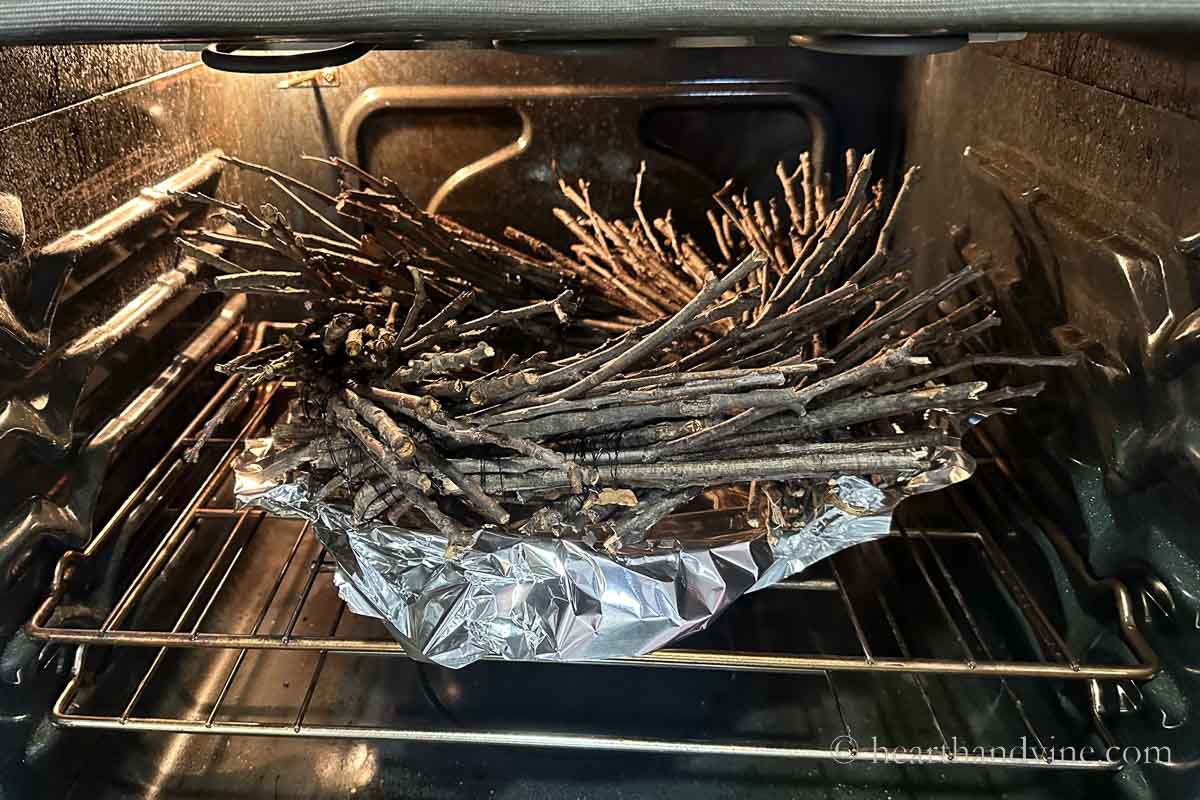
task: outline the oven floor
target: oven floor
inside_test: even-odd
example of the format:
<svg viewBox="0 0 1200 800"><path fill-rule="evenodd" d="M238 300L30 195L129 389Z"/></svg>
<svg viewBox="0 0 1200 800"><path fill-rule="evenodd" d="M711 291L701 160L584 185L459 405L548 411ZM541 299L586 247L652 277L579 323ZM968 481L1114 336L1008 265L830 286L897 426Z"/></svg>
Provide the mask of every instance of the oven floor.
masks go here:
<svg viewBox="0 0 1200 800"><path fill-rule="evenodd" d="M240 738L182 736L157 742L140 738L122 739L125 758L103 779L82 779L68 797L75 799L176 797L183 798L433 798L460 797L535 800L542 798L696 798L837 798L906 800L1001 797L1032 799L1107 795L1112 789L1111 776L1021 771L842 766L820 763L774 763L745 759L714 760L619 754L565 753L348 742L323 743ZM114 743L97 742L97 754L110 751Z"/></svg>

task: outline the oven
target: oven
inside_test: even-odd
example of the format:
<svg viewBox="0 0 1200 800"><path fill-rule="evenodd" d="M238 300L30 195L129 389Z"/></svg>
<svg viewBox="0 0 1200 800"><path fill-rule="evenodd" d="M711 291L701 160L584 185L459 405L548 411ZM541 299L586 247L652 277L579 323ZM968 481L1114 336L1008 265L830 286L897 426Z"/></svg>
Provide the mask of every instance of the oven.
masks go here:
<svg viewBox="0 0 1200 800"><path fill-rule="evenodd" d="M1181 5L1043 12L1001 3L996 12L949 10L942 26L909 10L889 17L869 8L735 11L724 8L539 9L490 15L488 9L330 7L303 2L230 10L50 8L0 2L0 190L0 642L0 797L666 796L829 797L1195 797L1195 704L1200 698L1200 549L1191 528L1197 475L1195 400L1200 114L1195 50L1183 33L1200 15ZM902 501L887 532L737 601L703 630L641 655L529 664L491 656L458 670L414 658L380 620L356 613L335 584L336 564L307 521L238 502L237 463L285 415L295 388L277 380L238 396L236 379L212 367L284 336L307 312L288 297L203 292L204 265L175 244L205 216L180 193L201 193L299 211L227 156L271 167L333 196L337 175L307 156L335 156L393 180L419 205L495 238L513 226L565 250L558 176L587 175L596 206L616 213L634 191L641 163L680 228L706 229L712 195L727 177L764 195L776 191L776 164L806 152L842 195L844 151L874 152L876 173L892 179L919 163L923 174L896 234L919 287L981 259L1003 326L994 330L996 350L1077 358L1015 415L991 415L965 438L977 466L970 480ZM727 525L729 503L676 515L679 524Z"/></svg>

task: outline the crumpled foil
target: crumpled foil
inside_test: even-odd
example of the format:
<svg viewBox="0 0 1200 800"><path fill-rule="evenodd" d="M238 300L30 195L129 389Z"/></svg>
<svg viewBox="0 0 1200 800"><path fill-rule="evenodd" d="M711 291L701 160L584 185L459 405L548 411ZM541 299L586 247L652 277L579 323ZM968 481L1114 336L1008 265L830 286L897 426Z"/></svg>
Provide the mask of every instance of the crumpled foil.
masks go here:
<svg viewBox="0 0 1200 800"><path fill-rule="evenodd" d="M529 537L493 527L481 528L473 548L446 559L447 539L435 531L403 528L385 524L355 525L348 510L312 498L316 487L303 472L286 481L257 469L253 459L270 451L270 440L256 440L237 469L237 500L282 515L305 518L336 563L335 586L353 613L381 618L411 657L456 669L488 656L517 661L588 661L650 653L708 625L739 596L775 584L846 548L888 535L894 505L907 495L939 489L970 476L974 466L970 457L955 447L939 455L937 468L912 476L899 485L883 488L849 475L812 488L818 497L802 527L785 529L772 536L738 523L737 516L723 513L680 515L665 521L672 536L646 552L613 555L575 540Z"/></svg>

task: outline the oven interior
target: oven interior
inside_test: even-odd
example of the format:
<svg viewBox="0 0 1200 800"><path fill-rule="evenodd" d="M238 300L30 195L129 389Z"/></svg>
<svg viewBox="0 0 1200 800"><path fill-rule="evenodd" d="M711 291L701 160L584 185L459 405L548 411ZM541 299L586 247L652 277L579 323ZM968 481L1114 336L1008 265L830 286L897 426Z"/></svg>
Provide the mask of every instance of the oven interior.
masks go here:
<svg viewBox="0 0 1200 800"><path fill-rule="evenodd" d="M5 487L0 516L0 797L651 796L909 797L1195 796L1193 705L1200 696L1200 569L1190 523L1198 468L1194 406L1200 147L1197 59L1182 39L1050 32L918 58L868 56L789 48L376 51L348 65L297 73L249 75L207 69L191 51L139 44L0 48L0 234L0 359L0 469ZM189 465L180 458L230 385L211 366L304 314L289 304L200 293L187 283L197 265L179 257L173 235L198 221L170 192L197 189L264 203L263 185L223 166L219 152L278 167L331 192L334 178L301 155L338 154L393 178L417 201L492 235L512 224L554 243L558 176L588 175L596 205L620 209L642 160L653 179L649 198L695 229L725 176L767 193L778 161L806 149L827 166L852 146L895 171L918 162L925 175L900 231L918 279L928 282L973 259L987 258L1006 348L1084 356L1017 416L988 419L971 438L980 469L968 483L902 504L892 536L842 553L773 589L745 597L712 627L669 650L619 662L573 665L486 662L456 671L408 660L379 623L348 612L331 584L332 567L302 523L235 506L231 460L281 412L286 386L254 394ZM1168 753L1144 764L1146 747Z"/></svg>

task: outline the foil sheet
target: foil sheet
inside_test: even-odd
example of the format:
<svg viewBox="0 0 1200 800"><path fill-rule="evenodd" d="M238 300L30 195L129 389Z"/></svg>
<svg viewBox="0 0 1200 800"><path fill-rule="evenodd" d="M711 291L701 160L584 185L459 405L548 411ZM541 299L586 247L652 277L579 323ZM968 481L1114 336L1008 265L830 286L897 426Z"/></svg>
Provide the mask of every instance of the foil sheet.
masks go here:
<svg viewBox="0 0 1200 800"><path fill-rule="evenodd" d="M481 528L473 548L446 559L447 539L437 532L379 524L355 525L348 509L313 499L316 487L307 475L277 476L257 469L254 460L270 451L270 439L249 443L247 458L237 467L237 499L276 514L306 519L336 563L335 585L353 613L381 618L411 657L458 669L485 657L522 661L584 661L646 654L707 626L739 596L775 584L844 549L885 536L891 528L892 508L907 495L938 489L970 476L974 463L957 448L944 451L936 469L914 475L895 486L882 487L849 475L812 487L814 502L803 525L771 535L745 527L738 515L723 513L680 515L664 522L670 538L659 538L655 547L632 554L611 554L575 540L530 537L493 527Z"/></svg>

